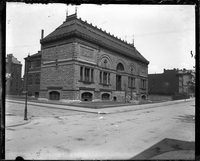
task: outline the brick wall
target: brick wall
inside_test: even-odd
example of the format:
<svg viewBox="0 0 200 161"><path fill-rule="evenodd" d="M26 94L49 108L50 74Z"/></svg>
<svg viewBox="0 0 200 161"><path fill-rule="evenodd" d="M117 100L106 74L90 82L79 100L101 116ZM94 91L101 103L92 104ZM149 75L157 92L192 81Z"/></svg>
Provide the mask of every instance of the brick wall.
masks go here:
<svg viewBox="0 0 200 161"><path fill-rule="evenodd" d="M68 43L70 44L58 45L60 46L55 46L48 48L43 49L42 52L42 60L45 61L53 61L57 59L64 59L73 58L74 56L74 44L72 43Z"/></svg>

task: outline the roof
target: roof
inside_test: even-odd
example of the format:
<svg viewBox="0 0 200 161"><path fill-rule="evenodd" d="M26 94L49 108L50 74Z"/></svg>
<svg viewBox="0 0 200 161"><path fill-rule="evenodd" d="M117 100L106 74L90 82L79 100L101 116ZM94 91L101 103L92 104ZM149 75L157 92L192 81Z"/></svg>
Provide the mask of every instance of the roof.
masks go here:
<svg viewBox="0 0 200 161"><path fill-rule="evenodd" d="M8 57L12 57L11 58L13 64L17 64L21 65L21 62L17 60L18 59L14 57L13 54L8 54L6 58L6 60L7 64L9 60Z"/></svg>
<svg viewBox="0 0 200 161"><path fill-rule="evenodd" d="M73 35L75 35L91 41L98 44L109 48L124 54L140 61L144 62L145 64L149 64L149 60L148 62L136 49L132 44L128 44L128 43L118 38L111 34L101 30L86 21L85 22L80 19L77 18L76 14L70 16L68 16L65 22L57 28L55 30L40 41L42 45L46 42L53 41L60 39Z"/></svg>
<svg viewBox="0 0 200 161"><path fill-rule="evenodd" d="M37 51L39 52L29 56L29 58L40 56L41 56L41 51ZM23 58L26 59L28 57Z"/></svg>

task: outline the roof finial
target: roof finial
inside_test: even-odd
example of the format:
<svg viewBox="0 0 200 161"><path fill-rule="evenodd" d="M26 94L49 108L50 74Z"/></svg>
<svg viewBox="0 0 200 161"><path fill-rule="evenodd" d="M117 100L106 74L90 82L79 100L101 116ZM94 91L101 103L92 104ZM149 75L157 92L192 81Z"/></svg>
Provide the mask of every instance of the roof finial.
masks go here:
<svg viewBox="0 0 200 161"><path fill-rule="evenodd" d="M75 7L75 13L77 16L77 7Z"/></svg>
<svg viewBox="0 0 200 161"><path fill-rule="evenodd" d="M134 47L134 36L133 34L132 44Z"/></svg>
<svg viewBox="0 0 200 161"><path fill-rule="evenodd" d="M67 6L66 16L66 20L67 20L68 14L68 4Z"/></svg>

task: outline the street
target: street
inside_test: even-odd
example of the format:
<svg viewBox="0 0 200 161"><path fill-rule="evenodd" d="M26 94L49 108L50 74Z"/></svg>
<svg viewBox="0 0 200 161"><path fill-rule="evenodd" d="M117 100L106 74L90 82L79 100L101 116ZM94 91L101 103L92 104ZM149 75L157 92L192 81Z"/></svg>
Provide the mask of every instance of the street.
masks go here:
<svg viewBox="0 0 200 161"><path fill-rule="evenodd" d="M109 114L95 114L91 113L52 108L42 107L31 105L28 106L28 115L32 120L28 123L20 126L6 127L6 159L15 159L18 155L26 159L107 159L129 159L133 158L147 149L166 138L190 142L195 142L195 123L194 119L195 113L195 101L188 101L177 104L133 111ZM14 117L20 117L23 121L24 111L24 104L6 102L6 123L13 120L9 119L11 115ZM190 155L187 159L194 159L194 151L190 151ZM176 159L180 159L178 154Z"/></svg>

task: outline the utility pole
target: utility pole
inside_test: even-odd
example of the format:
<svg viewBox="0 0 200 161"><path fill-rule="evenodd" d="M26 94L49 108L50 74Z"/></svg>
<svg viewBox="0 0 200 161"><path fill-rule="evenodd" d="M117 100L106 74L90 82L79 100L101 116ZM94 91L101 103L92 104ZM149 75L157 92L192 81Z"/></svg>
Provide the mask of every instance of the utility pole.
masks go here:
<svg viewBox="0 0 200 161"><path fill-rule="evenodd" d="M29 61L29 56L30 58L29 54L27 58L26 69L26 94L25 105L24 116L24 120L28 120L27 117L27 104L28 90L28 75Z"/></svg>

